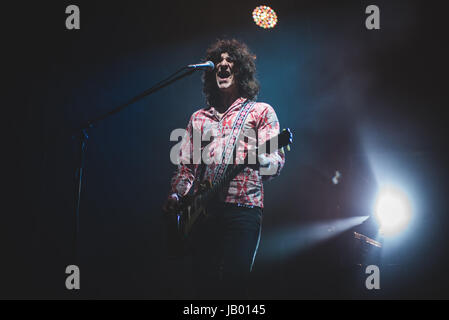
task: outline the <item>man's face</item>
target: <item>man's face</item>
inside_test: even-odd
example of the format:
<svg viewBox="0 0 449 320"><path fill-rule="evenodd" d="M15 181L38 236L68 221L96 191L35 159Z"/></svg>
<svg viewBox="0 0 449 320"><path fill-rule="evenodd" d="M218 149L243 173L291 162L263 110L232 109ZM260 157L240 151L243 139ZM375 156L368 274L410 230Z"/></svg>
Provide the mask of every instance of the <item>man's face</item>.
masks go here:
<svg viewBox="0 0 449 320"><path fill-rule="evenodd" d="M222 91L229 91L235 89L236 85L235 80L234 69L234 62L230 57L228 53L221 53L221 59L216 65L216 79L218 88Z"/></svg>

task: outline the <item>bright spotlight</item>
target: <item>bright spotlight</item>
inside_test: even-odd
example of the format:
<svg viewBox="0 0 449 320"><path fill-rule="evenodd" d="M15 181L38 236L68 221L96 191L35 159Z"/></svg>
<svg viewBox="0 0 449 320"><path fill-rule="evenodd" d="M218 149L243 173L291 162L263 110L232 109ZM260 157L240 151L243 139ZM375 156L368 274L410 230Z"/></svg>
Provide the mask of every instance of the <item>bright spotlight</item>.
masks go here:
<svg viewBox="0 0 449 320"><path fill-rule="evenodd" d="M384 188L379 192L375 205L375 216L380 226L380 234L386 236L395 235L406 228L410 220L412 212L410 202L407 196L402 191L392 187Z"/></svg>
<svg viewBox="0 0 449 320"><path fill-rule="evenodd" d="M259 6L254 9L254 10L252 14L254 22L260 27L266 29L270 29L275 27L278 21L278 19L275 11L271 8L267 6Z"/></svg>

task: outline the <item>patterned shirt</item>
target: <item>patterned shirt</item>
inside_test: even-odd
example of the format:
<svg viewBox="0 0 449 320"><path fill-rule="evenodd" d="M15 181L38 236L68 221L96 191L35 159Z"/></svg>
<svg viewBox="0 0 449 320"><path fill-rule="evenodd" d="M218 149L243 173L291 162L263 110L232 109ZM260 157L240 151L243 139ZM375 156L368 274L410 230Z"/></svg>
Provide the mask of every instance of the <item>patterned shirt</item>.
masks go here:
<svg viewBox="0 0 449 320"><path fill-rule="evenodd" d="M253 105L246 118L242 130L244 138L237 139L235 158L241 160L247 155L247 151L261 145L268 140L277 135L280 131L278 119L274 110L271 106L265 103L248 101L244 98L239 98L220 116L214 107L205 108L197 111L191 116L183 139L180 146L177 171L172 179L172 193L176 193L181 196L185 196L194 184L196 190L200 179L214 181L219 161L211 161L210 159L220 159L227 142L229 142L234 121L246 102ZM264 155L268 168L256 168L248 166L231 181L229 185L220 197L224 202L254 206L263 207L263 181L279 174L285 162L283 149ZM204 167L198 163L205 163L204 159L209 159ZM270 174L263 173L263 169Z"/></svg>

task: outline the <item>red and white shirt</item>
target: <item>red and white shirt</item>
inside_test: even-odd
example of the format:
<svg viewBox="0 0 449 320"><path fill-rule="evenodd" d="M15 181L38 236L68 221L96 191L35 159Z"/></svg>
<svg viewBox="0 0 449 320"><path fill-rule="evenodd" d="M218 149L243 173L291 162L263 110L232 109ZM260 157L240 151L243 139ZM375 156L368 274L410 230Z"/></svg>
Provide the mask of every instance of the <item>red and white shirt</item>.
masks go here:
<svg viewBox="0 0 449 320"><path fill-rule="evenodd" d="M173 193L183 196L187 194L194 183L198 186L199 175L203 172L203 181L206 179L212 182L216 173L217 161L209 161L203 170L198 169L202 167L197 163L201 161L197 159L220 159L225 145L229 141L234 121L245 104L246 98L239 98L220 116L214 107L201 109L193 113L188 124L185 134L180 146L179 157L179 164L171 183ZM261 175L261 168L257 169L247 167L231 181L229 187L221 197L225 202L253 206L263 207L263 181L279 174L285 162L285 155L281 149L270 154L264 155L268 163L270 175ZM274 110L270 105L260 102L249 102L254 104L245 120L242 130L246 139L238 139L236 147L237 158L242 160L245 156L245 150L251 149L257 145L258 146L280 133L279 121ZM198 140L194 140L194 135L203 137L203 140L198 147ZM200 154L196 153L198 149L202 149ZM213 136L212 142L208 139Z"/></svg>

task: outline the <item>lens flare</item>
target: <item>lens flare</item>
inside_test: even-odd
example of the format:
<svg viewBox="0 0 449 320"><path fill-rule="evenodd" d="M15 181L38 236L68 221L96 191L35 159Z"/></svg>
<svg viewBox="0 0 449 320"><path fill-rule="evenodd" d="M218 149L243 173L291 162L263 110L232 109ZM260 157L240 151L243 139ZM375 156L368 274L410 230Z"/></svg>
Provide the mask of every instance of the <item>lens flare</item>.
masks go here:
<svg viewBox="0 0 449 320"><path fill-rule="evenodd" d="M386 236L395 235L404 229L409 223L411 216L411 207L410 202L406 195L402 191L395 188L390 187L383 189L379 194L375 206L375 216L380 226L380 233Z"/></svg>
<svg viewBox="0 0 449 320"><path fill-rule="evenodd" d="M266 29L274 28L276 25L278 21L277 15L273 9L267 6L259 6L254 9L254 10L252 14L254 21L258 26L263 28Z"/></svg>

